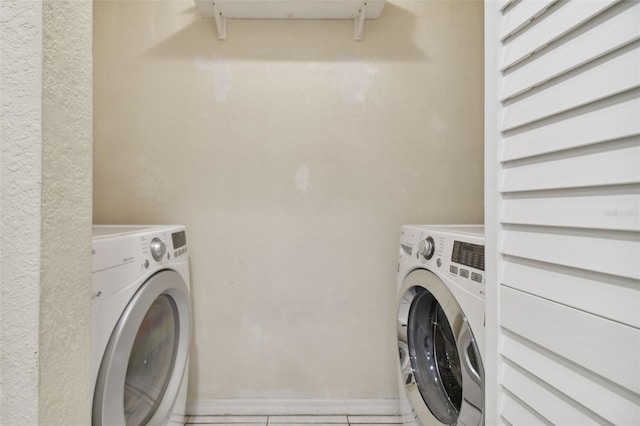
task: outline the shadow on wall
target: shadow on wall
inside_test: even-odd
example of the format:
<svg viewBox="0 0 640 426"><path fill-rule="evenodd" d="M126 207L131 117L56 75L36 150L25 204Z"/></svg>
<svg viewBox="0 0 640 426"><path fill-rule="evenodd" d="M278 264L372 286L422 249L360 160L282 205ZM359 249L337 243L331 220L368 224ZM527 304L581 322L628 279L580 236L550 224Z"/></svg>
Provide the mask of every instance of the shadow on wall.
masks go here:
<svg viewBox="0 0 640 426"><path fill-rule="evenodd" d="M414 39L418 24L418 18L409 11L396 5L387 3L379 19L370 19L365 21L363 41L353 40L353 20L297 20L249 19L243 20L233 19L227 21L227 40L218 40L215 20L203 18L194 6L185 10L183 14L193 15L194 22L160 42L146 54L155 57L177 58L196 57L206 58L219 56L229 60L247 60L254 61L264 58L270 61L312 61L359 60L392 61L426 61L426 55L414 45Z"/></svg>

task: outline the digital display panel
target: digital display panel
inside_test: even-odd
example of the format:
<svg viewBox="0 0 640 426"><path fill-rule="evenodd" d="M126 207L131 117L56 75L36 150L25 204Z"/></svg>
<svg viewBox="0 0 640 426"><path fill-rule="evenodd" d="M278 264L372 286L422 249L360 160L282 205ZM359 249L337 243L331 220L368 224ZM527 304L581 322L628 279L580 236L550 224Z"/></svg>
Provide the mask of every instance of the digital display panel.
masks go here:
<svg viewBox="0 0 640 426"><path fill-rule="evenodd" d="M182 231L178 232L172 233L172 240L174 249L177 249L186 245L186 233L185 231Z"/></svg>
<svg viewBox="0 0 640 426"><path fill-rule="evenodd" d="M451 261L457 263L467 266L484 271L485 265L484 246L467 243L459 241L454 241L454 244Z"/></svg>

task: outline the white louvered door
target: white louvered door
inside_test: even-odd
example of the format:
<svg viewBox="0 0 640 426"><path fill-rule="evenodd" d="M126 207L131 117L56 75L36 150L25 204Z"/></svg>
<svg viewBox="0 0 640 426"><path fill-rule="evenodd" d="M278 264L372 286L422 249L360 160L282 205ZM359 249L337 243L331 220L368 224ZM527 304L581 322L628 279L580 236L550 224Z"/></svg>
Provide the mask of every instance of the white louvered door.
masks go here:
<svg viewBox="0 0 640 426"><path fill-rule="evenodd" d="M487 424L525 425L533 424L582 425L595 424L640 425L640 1L587 0L519 0L486 3L486 162L487 294Z"/></svg>

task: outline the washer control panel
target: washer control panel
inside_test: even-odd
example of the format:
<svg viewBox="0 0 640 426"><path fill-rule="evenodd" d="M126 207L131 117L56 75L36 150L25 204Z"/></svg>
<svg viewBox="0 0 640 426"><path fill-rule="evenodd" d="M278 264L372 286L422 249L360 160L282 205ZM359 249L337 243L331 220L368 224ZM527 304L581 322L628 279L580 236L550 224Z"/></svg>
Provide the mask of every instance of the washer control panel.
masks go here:
<svg viewBox="0 0 640 426"><path fill-rule="evenodd" d="M451 257L451 261L460 264L484 271L485 264L484 247L483 245L473 244L466 242L456 240L453 245L453 249Z"/></svg>
<svg viewBox="0 0 640 426"><path fill-rule="evenodd" d="M484 296L484 274L485 264L483 228L479 226L435 226L405 225L402 229L400 248L400 262L408 261L420 263L432 271L444 274L469 291L480 296Z"/></svg>

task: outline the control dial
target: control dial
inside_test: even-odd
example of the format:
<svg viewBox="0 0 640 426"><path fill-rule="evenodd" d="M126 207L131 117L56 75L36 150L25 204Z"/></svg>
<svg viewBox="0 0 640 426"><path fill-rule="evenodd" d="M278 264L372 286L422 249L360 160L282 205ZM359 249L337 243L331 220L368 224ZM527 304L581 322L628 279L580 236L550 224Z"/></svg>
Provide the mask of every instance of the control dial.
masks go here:
<svg viewBox="0 0 640 426"><path fill-rule="evenodd" d="M157 238L153 238L150 244L150 249L152 256L156 261L160 261L166 252L166 247L165 243L160 240L160 239L156 237Z"/></svg>
<svg viewBox="0 0 640 426"><path fill-rule="evenodd" d="M428 236L425 240L421 240L419 244L418 251L418 255L423 257L428 260L434 255L435 247L435 243L432 237Z"/></svg>

